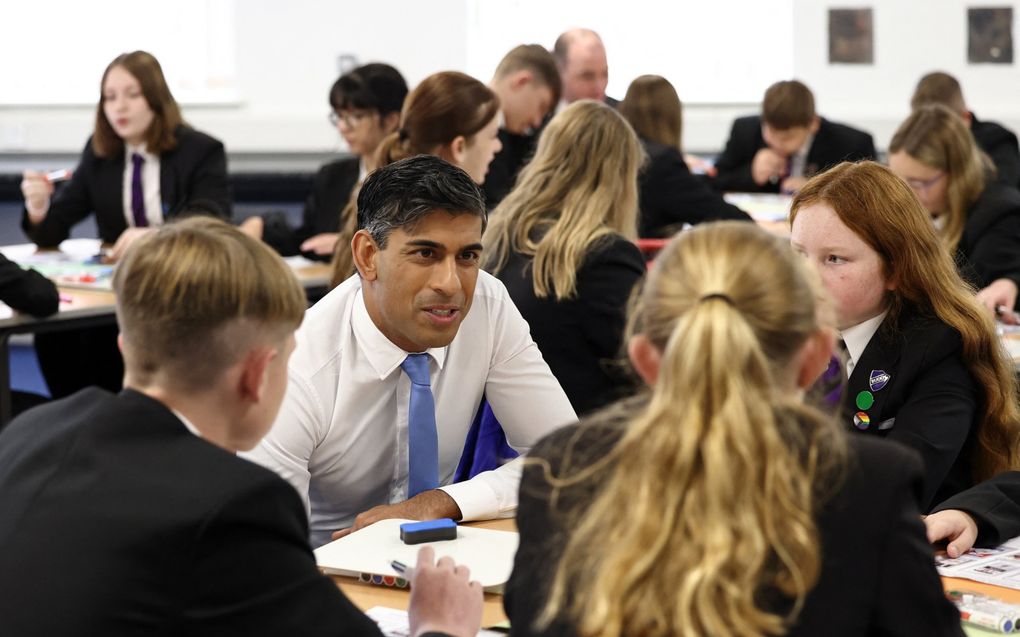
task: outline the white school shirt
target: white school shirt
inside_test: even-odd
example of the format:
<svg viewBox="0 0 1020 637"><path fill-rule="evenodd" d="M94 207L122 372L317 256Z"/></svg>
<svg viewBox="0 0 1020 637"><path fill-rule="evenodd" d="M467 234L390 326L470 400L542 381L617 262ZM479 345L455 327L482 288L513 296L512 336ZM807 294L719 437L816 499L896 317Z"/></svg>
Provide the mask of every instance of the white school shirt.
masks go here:
<svg viewBox="0 0 1020 637"><path fill-rule="evenodd" d="M842 331L841 336L846 346L848 357L846 365L846 374L849 379L856 364L887 315L887 310L877 316Z"/></svg>
<svg viewBox="0 0 1020 637"><path fill-rule="evenodd" d="M356 515L378 505L407 500L408 472L407 425L410 381L399 366L408 355L385 337L374 324L365 307L360 278L355 274L309 309L296 336L297 346L289 364L289 383L281 411L269 434L247 457L270 468L294 485L309 508L312 546L328 541L330 532L350 526ZM544 435L578 418L531 337L529 327L513 303L501 281L480 271L471 307L449 347L430 349L430 380L435 400L439 458L439 482L458 505L465 520L510 517L516 510L521 469L520 459L461 483L451 485L468 432L484 392L512 447L523 455Z"/></svg>
<svg viewBox="0 0 1020 637"><path fill-rule="evenodd" d="M129 228L135 226L132 204L132 188L133 166L132 155L136 153L140 154L144 160L141 171L141 178L145 211L149 226L157 226L162 225L164 221L161 198L161 186L160 159L158 155L147 152L144 144L140 146L131 146L125 143L125 168L123 182L122 198L124 214Z"/></svg>
<svg viewBox="0 0 1020 637"><path fill-rule="evenodd" d="M805 144L796 153L791 156L789 177L805 177L805 173L807 166L807 159L814 140L814 135L810 135Z"/></svg>

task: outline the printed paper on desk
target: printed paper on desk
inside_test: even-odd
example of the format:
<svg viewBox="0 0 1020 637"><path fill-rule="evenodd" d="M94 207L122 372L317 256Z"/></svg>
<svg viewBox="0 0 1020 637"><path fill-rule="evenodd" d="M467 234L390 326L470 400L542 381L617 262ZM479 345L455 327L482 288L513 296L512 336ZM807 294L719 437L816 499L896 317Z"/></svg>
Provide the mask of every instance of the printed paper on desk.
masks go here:
<svg viewBox="0 0 1020 637"><path fill-rule="evenodd" d="M999 547L971 549L957 558L950 558L944 555L936 556L936 566L940 575L946 577L962 578L1012 589L1020 590L1020 538L1016 538Z"/></svg>
<svg viewBox="0 0 1020 637"><path fill-rule="evenodd" d="M392 576L397 575L389 565L393 559L411 566L416 565L419 548L430 545L435 551L437 558L447 556L470 569L472 579L478 581L487 592L501 592L511 573L519 538L518 533L464 526L458 526L458 539L410 545L402 543L399 528L401 524L414 521L399 519L386 519L378 522L314 550L319 569L328 574L358 577L364 573Z"/></svg>

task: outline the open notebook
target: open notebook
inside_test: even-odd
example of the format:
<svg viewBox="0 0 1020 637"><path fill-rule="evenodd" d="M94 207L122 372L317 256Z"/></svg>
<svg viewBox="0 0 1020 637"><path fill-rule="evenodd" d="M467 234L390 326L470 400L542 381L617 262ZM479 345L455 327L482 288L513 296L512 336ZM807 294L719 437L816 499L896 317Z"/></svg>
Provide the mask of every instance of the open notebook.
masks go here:
<svg viewBox="0 0 1020 637"><path fill-rule="evenodd" d="M430 545L436 551L436 558L447 556L470 569L472 579L478 581L487 592L501 592L511 573L519 537L515 532L458 526L458 537L454 540L407 545L400 538L399 526L412 520L390 519L380 521L314 550L318 566L326 574L348 576L387 585L399 585L397 573L389 565L394 559L412 567L416 562L419 548Z"/></svg>

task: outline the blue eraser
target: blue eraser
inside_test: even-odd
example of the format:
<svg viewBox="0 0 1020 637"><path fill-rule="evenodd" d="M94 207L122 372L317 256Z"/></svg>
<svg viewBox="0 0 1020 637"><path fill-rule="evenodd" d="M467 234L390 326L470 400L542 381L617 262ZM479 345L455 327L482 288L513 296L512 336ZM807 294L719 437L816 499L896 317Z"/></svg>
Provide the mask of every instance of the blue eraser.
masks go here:
<svg viewBox="0 0 1020 637"><path fill-rule="evenodd" d="M400 524L400 538L406 544L412 544L457 539L457 526L456 522L448 518L410 523Z"/></svg>

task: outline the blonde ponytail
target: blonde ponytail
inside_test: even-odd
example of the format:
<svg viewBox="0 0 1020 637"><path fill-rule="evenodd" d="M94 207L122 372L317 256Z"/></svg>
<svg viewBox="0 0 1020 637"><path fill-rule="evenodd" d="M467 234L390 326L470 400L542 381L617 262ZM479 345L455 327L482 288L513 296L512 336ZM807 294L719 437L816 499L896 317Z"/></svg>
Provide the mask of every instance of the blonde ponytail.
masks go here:
<svg viewBox="0 0 1020 637"><path fill-rule="evenodd" d="M549 602L538 622L545 625L565 612L583 636L783 635L816 580L821 567L821 552L814 519L820 495L813 484L831 485L843 464L844 446L834 423L800 405L782 383L795 352L817 329L817 286L784 242L746 224L711 224L681 237L661 255L635 314L643 334L661 351L660 373L643 410L626 423L621 438L604 462L612 468L596 498L577 520L553 581ZM793 600L788 615L760 605L763 589ZM551 478L555 488L601 469L588 467L565 479Z"/></svg>

